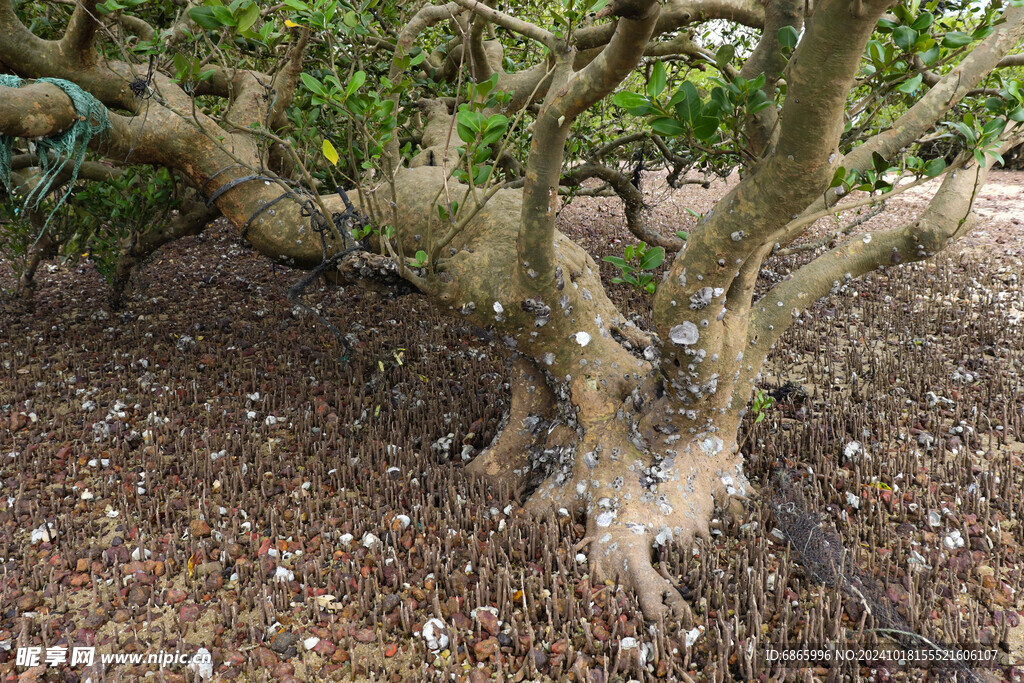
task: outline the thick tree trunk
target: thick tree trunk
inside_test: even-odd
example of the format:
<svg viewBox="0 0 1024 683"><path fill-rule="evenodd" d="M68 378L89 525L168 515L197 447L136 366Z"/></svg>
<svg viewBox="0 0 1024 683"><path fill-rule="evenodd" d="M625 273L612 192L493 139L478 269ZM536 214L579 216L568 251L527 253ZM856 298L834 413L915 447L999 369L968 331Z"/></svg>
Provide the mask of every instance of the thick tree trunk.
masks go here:
<svg viewBox="0 0 1024 683"><path fill-rule="evenodd" d="M634 588L646 614L655 618L671 610L685 616L688 610L676 590L652 566L652 549L671 540L685 542L706 531L716 503L727 504L731 495L747 492L735 438L745 397L729 406L727 393L696 397L687 405L663 391L655 340L622 318L605 294L595 262L579 247L556 231L555 281L548 288L537 278L520 276L515 257L521 202L520 191L500 191L480 210L469 227L451 242L455 252L438 272L423 275L432 299L451 314L492 330L518 357L513 366L511 410L498 437L468 468L509 491L531 491L525 507L538 516L562 512L585 517L593 574L601 579L616 579ZM411 250L432 229L428 222L438 213L427 205L445 182L441 168L427 166L401 171L396 179L400 236ZM451 195L461 197L466 188L450 182Z"/></svg>

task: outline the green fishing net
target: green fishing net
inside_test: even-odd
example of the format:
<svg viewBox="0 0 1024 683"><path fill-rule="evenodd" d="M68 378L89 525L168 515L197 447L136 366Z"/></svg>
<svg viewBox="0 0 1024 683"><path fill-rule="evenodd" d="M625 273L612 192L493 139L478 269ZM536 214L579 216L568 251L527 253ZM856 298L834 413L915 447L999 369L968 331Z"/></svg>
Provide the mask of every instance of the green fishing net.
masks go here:
<svg viewBox="0 0 1024 683"><path fill-rule="evenodd" d="M66 131L34 141L36 154L41 173L36 182L25 198L24 208L36 208L50 191L59 174L70 165L71 173L64 192L57 201L48 218L47 223L68 196L76 179L90 141L96 136L105 133L110 127L106 107L94 97L75 84L62 79L41 78L36 81L49 83L59 88L69 96L78 115L77 121ZM11 180L11 169L13 138L0 134L0 179L9 195L15 195ZM0 86L15 88L21 86L23 80L15 75L0 74Z"/></svg>

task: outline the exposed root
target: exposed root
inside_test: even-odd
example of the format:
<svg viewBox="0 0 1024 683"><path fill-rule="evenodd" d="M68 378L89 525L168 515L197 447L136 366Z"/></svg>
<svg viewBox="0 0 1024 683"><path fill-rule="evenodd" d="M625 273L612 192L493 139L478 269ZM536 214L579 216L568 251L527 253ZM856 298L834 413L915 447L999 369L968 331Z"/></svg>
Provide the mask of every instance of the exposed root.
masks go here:
<svg viewBox="0 0 1024 683"><path fill-rule="evenodd" d="M680 547L710 534L710 522L715 513L742 518L745 513L744 503L753 492L741 470L741 458L733 443L704 435L666 440L666 432L653 432L649 439L641 439L628 426L628 420L596 418L582 414L583 433L576 447L571 471L555 470L530 498L525 509L541 519L563 508L571 514L586 515L587 533L576 549L586 546L595 580L620 582L633 591L646 617L651 620L670 619L690 623L690 609L671 580L653 565L653 551L670 542ZM653 455L659 447L666 456L659 458Z"/></svg>
<svg viewBox="0 0 1024 683"><path fill-rule="evenodd" d="M575 436L569 428L556 422L557 416L556 397L542 374L531 361L518 357L513 363L511 382L512 390L512 401L505 425L492 444L473 459L467 466L467 471L497 486L505 486L519 495L529 486L534 477L535 455L544 450L562 446Z"/></svg>
<svg viewBox="0 0 1024 683"><path fill-rule="evenodd" d="M650 539L647 534L637 534L623 527L612 529L596 529L597 537L591 544L589 559L593 576L596 582L610 581L623 584L633 591L645 616L651 621L668 620L681 623L686 628L692 625L692 612L676 586L653 566Z"/></svg>

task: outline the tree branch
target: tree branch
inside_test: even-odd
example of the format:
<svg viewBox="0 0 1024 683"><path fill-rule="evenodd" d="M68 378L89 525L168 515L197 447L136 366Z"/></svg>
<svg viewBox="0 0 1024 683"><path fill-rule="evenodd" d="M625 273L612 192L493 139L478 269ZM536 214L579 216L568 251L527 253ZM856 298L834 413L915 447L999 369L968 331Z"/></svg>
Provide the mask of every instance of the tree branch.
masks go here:
<svg viewBox="0 0 1024 683"><path fill-rule="evenodd" d="M923 135L929 129L999 64L1024 35L1024 7L1008 7L1005 11L1005 21L995 26L992 34L979 43L965 58L901 116L886 130L872 137L850 152L842 161L842 165L849 170L866 170L871 168L874 152L888 159ZM838 195L834 187L806 210L815 211L836 201ZM797 236L788 230L778 241L784 245Z"/></svg>
<svg viewBox="0 0 1024 683"><path fill-rule="evenodd" d="M95 62L94 46L96 33L100 25L96 7L98 0L76 0L76 5L71 17L65 34L61 40L61 49L65 56L72 56L79 64L90 65Z"/></svg>
<svg viewBox="0 0 1024 683"><path fill-rule="evenodd" d="M660 11L658 3L652 0L637 0L629 6L629 13L619 17L612 38L605 49L589 64L570 78L567 93L559 100L558 113L569 119L574 118L611 92L635 67L647 44Z"/></svg>
<svg viewBox="0 0 1024 683"><path fill-rule="evenodd" d="M976 164L948 173L939 189L919 218L911 223L892 230L871 232L853 237L842 245L827 252L797 270L788 278L771 289L759 302L750 327L752 344L756 342L757 354L762 357L798 315L816 301L852 279L883 267L927 259L945 248L949 243L967 233L973 225L973 203L990 170L993 160L989 158L984 168Z"/></svg>
<svg viewBox="0 0 1024 683"><path fill-rule="evenodd" d="M303 28L300 33L297 41L290 47L285 60L285 66L275 75L273 85L275 92L275 98L268 117L271 129L280 129L287 123L286 110L291 105L296 87L302 71L304 57L310 34L309 29Z"/></svg>
<svg viewBox="0 0 1024 683"><path fill-rule="evenodd" d="M644 242L675 251L681 249L684 241L675 236L667 237L650 227L644 217L646 207L642 192L631 183L629 177L617 170L594 161L590 161L578 166L564 176L563 183L569 185L578 185L588 178L600 178L613 188L623 202L627 226L631 233Z"/></svg>
<svg viewBox="0 0 1024 683"><path fill-rule="evenodd" d="M738 75L749 81L763 73L766 79L764 89L769 99L773 99L777 83L787 62L778 41L778 32L785 27L793 27L798 31L802 28L804 0L769 0L765 12L765 25L760 39L754 51L744 64ZM749 151L754 158L761 158L769 149L778 121L778 111L774 105L765 108L748 119L744 127L748 141Z"/></svg>
<svg viewBox="0 0 1024 683"><path fill-rule="evenodd" d="M397 39L388 76L392 83L397 82L402 70L399 65L398 60L408 55L417 37L421 32L450 17L461 10L460 6L453 1L443 5L426 4L413 15L400 32ZM384 155L391 167L391 173L396 172L400 164L399 146L397 136L393 136L386 145ZM401 96L396 92L390 97L394 104L394 111L398 111Z"/></svg>
<svg viewBox="0 0 1024 683"><path fill-rule="evenodd" d="M512 16L483 4L480 0L454 0L454 4L471 11L487 20L508 30L536 41L555 51L559 49L560 40L554 34L539 26Z"/></svg>
<svg viewBox="0 0 1024 683"><path fill-rule="evenodd" d="M687 25L700 23L714 19L724 19L737 23L757 28L763 27L764 13L762 5L754 0L669 0L664 6L652 34L659 35L675 31ZM615 30L614 25L605 24L597 26L579 29L575 34L573 43L578 50L585 50L602 46L610 41Z"/></svg>
<svg viewBox="0 0 1024 683"><path fill-rule="evenodd" d="M121 13L116 14L116 20L119 25L127 31L136 35L144 41L151 41L154 37L155 31L149 23L138 17Z"/></svg>
<svg viewBox="0 0 1024 683"><path fill-rule="evenodd" d="M554 283L556 256L554 252L555 218L554 203L557 199L565 143L575 117L606 95L631 72L640 58L661 9L656 0L635 0L609 6L622 14L616 23L615 32L607 48L581 71L573 73L570 63L572 51L554 52L556 60L551 87L536 121L527 164L517 250L524 271L532 277L540 277L540 283L545 286Z"/></svg>
<svg viewBox="0 0 1024 683"><path fill-rule="evenodd" d="M488 22L480 15L475 15L470 22L467 37L470 59L470 65L474 80L478 82L486 81L493 73L489 60L484 47L483 34Z"/></svg>

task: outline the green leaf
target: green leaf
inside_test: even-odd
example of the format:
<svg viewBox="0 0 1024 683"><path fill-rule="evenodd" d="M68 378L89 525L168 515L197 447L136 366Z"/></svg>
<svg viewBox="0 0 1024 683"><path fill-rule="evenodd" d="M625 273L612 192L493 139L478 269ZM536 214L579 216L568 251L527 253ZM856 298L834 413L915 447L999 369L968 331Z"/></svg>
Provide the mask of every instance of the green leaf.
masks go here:
<svg viewBox="0 0 1024 683"><path fill-rule="evenodd" d="M627 91L620 91L613 96L612 101L617 106L627 109L635 108L648 103L649 101L647 98L639 94Z"/></svg>
<svg viewBox="0 0 1024 683"><path fill-rule="evenodd" d="M917 92L921 85L922 81L922 74L918 73L918 74L897 86L896 90L908 94L913 94Z"/></svg>
<svg viewBox="0 0 1024 683"><path fill-rule="evenodd" d="M937 177L939 175L945 170L946 166L945 160L941 158L936 158L926 163L924 169L924 175L931 178Z"/></svg>
<svg viewBox="0 0 1024 683"><path fill-rule="evenodd" d="M303 72L300 73L300 77L307 89L323 97L327 97L326 91L322 83L317 79L309 74Z"/></svg>
<svg viewBox="0 0 1024 683"><path fill-rule="evenodd" d="M344 14L343 19L344 24L350 27L355 27L358 22L358 16L354 11L350 10Z"/></svg>
<svg viewBox="0 0 1024 683"><path fill-rule="evenodd" d="M210 8L214 16L221 25L228 26L233 26L236 24L236 20L227 7L219 6L214 6Z"/></svg>
<svg viewBox="0 0 1024 683"><path fill-rule="evenodd" d="M971 36L963 32L957 31L953 31L946 33L942 40L943 47L950 48L960 48L972 42Z"/></svg>
<svg viewBox="0 0 1024 683"><path fill-rule="evenodd" d="M1005 127L1005 121L1000 118L995 118L988 121L983 128L982 134L987 137L991 137L1001 135Z"/></svg>
<svg viewBox="0 0 1024 683"><path fill-rule="evenodd" d="M253 1L242 13L238 20L237 27L236 26L238 32L244 32L248 30L253 26L260 15L259 6Z"/></svg>
<svg viewBox="0 0 1024 683"><path fill-rule="evenodd" d="M974 130L962 122L951 122L947 123L958 132L967 141L969 145L974 145L977 141L977 136Z"/></svg>
<svg viewBox="0 0 1024 683"><path fill-rule="evenodd" d="M345 90L345 99L347 99L366 81L366 72L359 70L354 73Z"/></svg>
<svg viewBox="0 0 1024 683"><path fill-rule="evenodd" d="M332 165L337 166L339 160L339 156L332 143L328 139L323 139L322 150L325 157Z"/></svg>
<svg viewBox="0 0 1024 683"><path fill-rule="evenodd" d="M840 165L836 170L830 183L829 188L837 187L844 184L846 178L847 172L846 168Z"/></svg>
<svg viewBox="0 0 1024 683"><path fill-rule="evenodd" d="M918 31L923 31L929 28L934 20L934 16L929 12L922 12L917 19L913 23L911 27Z"/></svg>
<svg viewBox="0 0 1024 683"><path fill-rule="evenodd" d="M777 39L780 46L784 49L791 50L795 49L799 38L799 34L796 28L792 26L785 26L780 28L777 34Z"/></svg>
<svg viewBox="0 0 1024 683"><path fill-rule="evenodd" d="M664 261L665 251L663 247L655 247L646 251L641 260L640 265L640 269L645 270L653 270L660 266Z"/></svg>
<svg viewBox="0 0 1024 683"><path fill-rule="evenodd" d="M676 231L675 234L678 238L684 241L688 240L688 233L685 231Z"/></svg>
<svg viewBox="0 0 1024 683"><path fill-rule="evenodd" d="M606 262L610 263L620 269L625 269L629 267L628 263L620 257L612 256L605 256L602 260Z"/></svg>
<svg viewBox="0 0 1024 683"><path fill-rule="evenodd" d="M909 51L917 41L918 36L918 32L908 26L900 26L893 31L893 40L902 50Z"/></svg>
<svg viewBox="0 0 1024 683"><path fill-rule="evenodd" d="M931 66L937 60L940 55L941 51L937 43L933 45L919 54L920 57L926 66Z"/></svg>
<svg viewBox="0 0 1024 683"><path fill-rule="evenodd" d="M470 128L463 122L457 118L456 123L457 133L462 141L467 144L472 144L476 138L476 132Z"/></svg>
<svg viewBox="0 0 1024 683"><path fill-rule="evenodd" d="M201 27L207 30L215 30L221 27L221 22L213 15L212 8L208 7L195 7L188 10L189 17Z"/></svg>
<svg viewBox="0 0 1024 683"><path fill-rule="evenodd" d="M707 140L714 136L718 129L720 123L718 118L706 115L702 115L694 122L693 131L695 136L701 140Z"/></svg>
<svg viewBox="0 0 1024 683"><path fill-rule="evenodd" d="M694 123L699 116L701 111L701 100L698 92L693 83L686 81L680 85L680 86L672 100L680 99L675 105L675 110L678 118L682 121L691 125Z"/></svg>
<svg viewBox="0 0 1024 683"><path fill-rule="evenodd" d="M652 99L658 97L665 89L667 82L667 73L663 63L659 59L653 66L650 78L647 85L647 93Z"/></svg>
<svg viewBox="0 0 1024 683"><path fill-rule="evenodd" d="M717 51L715 57L716 65L720 71L724 71L726 66L730 63L735 55L735 48L732 44L726 43L721 46Z"/></svg>
<svg viewBox="0 0 1024 683"><path fill-rule="evenodd" d="M660 117L651 121L651 128L657 133L661 135L674 136L683 134L686 130L682 124L676 119L668 117Z"/></svg>
<svg viewBox="0 0 1024 683"><path fill-rule="evenodd" d="M492 166L488 165L481 165L474 168L474 183L477 185L483 185L491 174Z"/></svg>
<svg viewBox="0 0 1024 683"><path fill-rule="evenodd" d="M1024 122L1024 107L1018 106L1007 114L1007 118L1015 122Z"/></svg>

